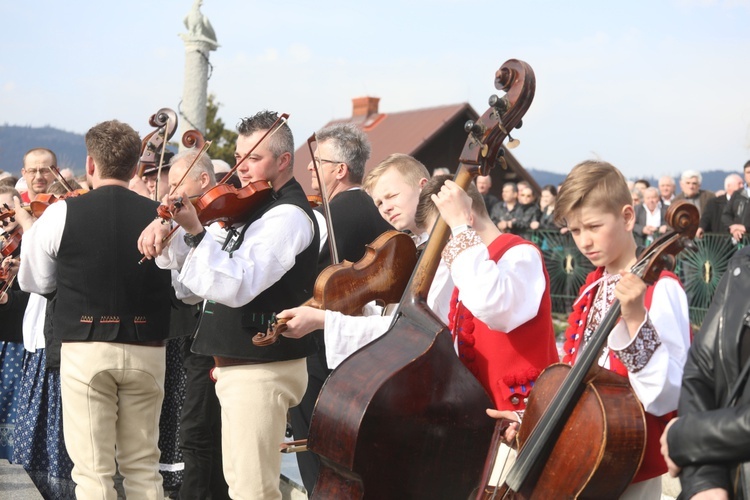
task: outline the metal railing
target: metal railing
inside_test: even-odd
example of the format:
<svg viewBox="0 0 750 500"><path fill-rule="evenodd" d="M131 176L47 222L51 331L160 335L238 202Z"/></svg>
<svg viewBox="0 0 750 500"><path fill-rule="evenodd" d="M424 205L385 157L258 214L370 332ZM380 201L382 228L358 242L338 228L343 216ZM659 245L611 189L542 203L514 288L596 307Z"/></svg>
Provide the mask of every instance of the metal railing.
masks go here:
<svg viewBox="0 0 750 500"><path fill-rule="evenodd" d="M706 233L702 239L694 239L694 248L685 250L677 256L675 272L680 279L688 298L690 318L695 327L701 325L717 286L727 268L729 260L737 250L750 243L750 238L746 237L736 244L730 235ZM579 251L570 235L551 230L536 230L520 235L534 243L542 250L549 278L553 312L558 313L569 313L580 288L583 284L588 273L593 270L593 266Z"/></svg>

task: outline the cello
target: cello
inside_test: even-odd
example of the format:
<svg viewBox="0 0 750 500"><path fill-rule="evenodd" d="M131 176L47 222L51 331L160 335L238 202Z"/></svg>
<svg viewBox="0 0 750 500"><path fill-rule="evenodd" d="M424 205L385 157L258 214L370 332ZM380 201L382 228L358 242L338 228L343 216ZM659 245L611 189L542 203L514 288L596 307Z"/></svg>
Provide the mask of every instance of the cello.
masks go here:
<svg viewBox="0 0 750 500"><path fill-rule="evenodd" d="M476 499L617 498L630 484L640 465L646 445L646 423L644 411L626 377L600 367L597 361L609 334L619 320L621 306L615 301L580 353L574 365L555 364L543 371L531 392L525 415L517 437L520 448L515 462L500 487L483 484ZM662 270L674 268L676 254L690 245L698 227L699 217L697 208L688 202L680 201L670 206L666 219L673 231L662 236L642 252L631 271L648 283L656 282ZM580 446L584 439L588 446Z"/></svg>
<svg viewBox="0 0 750 500"><path fill-rule="evenodd" d="M463 365L456 355L449 330L432 312L426 302L427 293L439 263L441 251L449 236L449 226L439 220L412 276L387 333L350 356L331 375L322 389L313 414L308 439L308 448L321 457L321 471L312 496L318 499L343 498L466 498L478 481L493 430L493 422L486 418L484 410L492 405L490 398L477 380ZM495 87L507 93L503 98L491 96L489 109L475 122L465 124L469 136L461 153L456 183L464 188L481 170L485 175L502 154L502 143L512 129L518 126L534 96L535 80L532 68L522 61L509 60L495 73Z"/></svg>

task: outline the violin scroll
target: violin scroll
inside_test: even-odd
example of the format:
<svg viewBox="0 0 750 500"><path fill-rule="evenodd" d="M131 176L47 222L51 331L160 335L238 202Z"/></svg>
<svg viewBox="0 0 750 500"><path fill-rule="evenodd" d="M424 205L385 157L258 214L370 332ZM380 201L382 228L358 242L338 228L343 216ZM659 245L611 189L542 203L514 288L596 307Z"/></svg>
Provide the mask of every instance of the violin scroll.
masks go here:
<svg viewBox="0 0 750 500"><path fill-rule="evenodd" d="M192 148L202 148L206 140L199 130L192 129L185 132L182 137L182 143L185 147Z"/></svg>
<svg viewBox="0 0 750 500"><path fill-rule="evenodd" d="M634 269L642 274L642 279L647 283L654 283L658 278L662 270L673 270L676 262L675 256L682 250L693 246L693 239L699 226L700 215L696 206L684 200L680 200L671 204L666 216L666 222L673 230L656 239L651 245L642 252Z"/></svg>

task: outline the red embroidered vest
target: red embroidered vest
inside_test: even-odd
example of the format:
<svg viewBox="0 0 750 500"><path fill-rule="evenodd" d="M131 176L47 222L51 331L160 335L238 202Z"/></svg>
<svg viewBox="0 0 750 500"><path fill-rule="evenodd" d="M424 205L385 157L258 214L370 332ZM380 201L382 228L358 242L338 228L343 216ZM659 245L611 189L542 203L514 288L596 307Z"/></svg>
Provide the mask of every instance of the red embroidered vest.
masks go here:
<svg viewBox="0 0 750 500"><path fill-rule="evenodd" d="M549 279L546 269L542 266L546 285L537 316L508 333L492 330L473 315L458 299L458 290L454 289L451 301L449 320L453 337L457 344L459 357L463 363L480 382L492 398L496 408L500 410L521 410L526 407L527 397L541 371L548 366L559 361L551 318L551 301L549 289ZM532 244L520 237L509 234L502 234L491 243L488 249L491 260L498 262L507 250L519 244Z"/></svg>
<svg viewBox="0 0 750 500"><path fill-rule="evenodd" d="M565 334L565 342L563 352L563 362L572 365L575 361L581 341L585 331L588 316L594 301L599 285L586 290L590 285L603 276L604 267L591 271L579 292L578 301L573 305L573 310L568 319L568 327ZM633 480L635 483L659 476L667 472L667 467L661 454L659 439L667 423L676 416L676 410L662 416L657 416L646 412L646 421L647 441L643 461ZM628 376L627 370L617 357L615 353L610 350L609 355L609 369L624 377ZM645 302L646 310L650 309L655 284L647 288ZM668 271L663 271L658 279L669 277L679 281L676 275Z"/></svg>

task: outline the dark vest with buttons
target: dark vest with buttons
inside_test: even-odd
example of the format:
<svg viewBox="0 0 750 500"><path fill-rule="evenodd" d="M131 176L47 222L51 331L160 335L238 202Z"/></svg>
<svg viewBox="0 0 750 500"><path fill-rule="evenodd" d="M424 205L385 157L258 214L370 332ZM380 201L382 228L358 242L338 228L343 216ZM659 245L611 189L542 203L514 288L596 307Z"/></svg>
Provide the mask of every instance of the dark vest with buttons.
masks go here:
<svg viewBox="0 0 750 500"><path fill-rule="evenodd" d="M152 260L138 264L142 257L137 248L137 241L144 228L155 218L157 203L120 186L102 186L82 196L66 200L67 214L57 259L57 295L53 318L55 339L122 342L165 340L169 331L171 277L169 271L159 269Z"/></svg>
<svg viewBox="0 0 750 500"><path fill-rule="evenodd" d="M312 297L315 279L320 235L315 218L302 188L296 180L292 179L276 192L272 201L255 213L248 223L239 230L241 239L246 229L272 208L286 203L302 208L314 224L314 236L309 246L297 255L294 266L279 280L249 303L239 308L233 308L207 300L192 349L194 353L244 359L257 362L282 361L303 358L316 352L317 348L314 338L308 335L300 339L292 339L281 336L278 342L270 346L260 347L253 345L251 339L257 333L267 329L272 313L299 306ZM240 240L239 245L252 243ZM230 244L224 250L232 252ZM278 231L288 230L282 227Z"/></svg>

